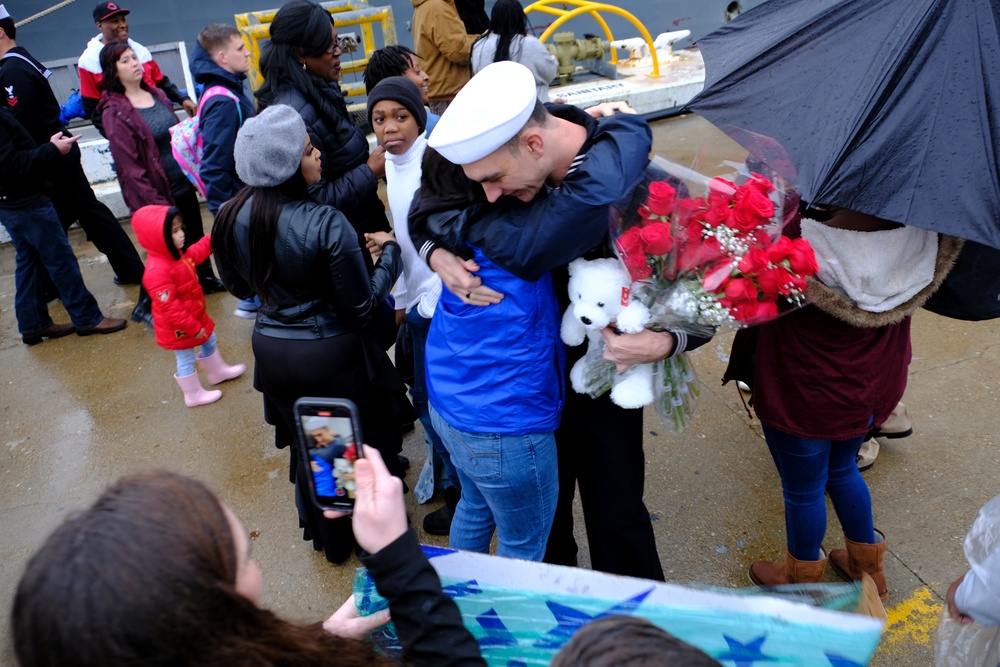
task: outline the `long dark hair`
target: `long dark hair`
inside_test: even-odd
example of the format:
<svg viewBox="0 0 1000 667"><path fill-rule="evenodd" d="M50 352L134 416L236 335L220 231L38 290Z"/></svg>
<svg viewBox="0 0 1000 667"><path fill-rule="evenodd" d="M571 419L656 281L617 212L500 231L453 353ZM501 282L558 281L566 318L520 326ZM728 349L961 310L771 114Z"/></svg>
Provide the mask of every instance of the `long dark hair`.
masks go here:
<svg viewBox="0 0 1000 667"><path fill-rule="evenodd" d="M326 117L332 118L342 113L321 90L320 86L331 88L306 71L296 58L301 57L317 57L323 55L333 43L332 36L333 17L319 5L308 0L293 0L280 7L270 26L270 40L260 60L260 67L264 81L255 94L259 100L261 109L273 104L278 92L283 89L292 88L297 90Z"/></svg>
<svg viewBox="0 0 1000 667"><path fill-rule="evenodd" d="M99 60L102 70L101 90L123 94L125 90L117 71L117 64L126 50L133 49L127 41L116 40L108 43L102 49L99 55ZM140 83L142 88L149 90L144 78Z"/></svg>
<svg viewBox="0 0 1000 667"><path fill-rule="evenodd" d="M510 50L514 39L519 36L523 37L526 33L528 26L527 17L521 4L516 0L498 0L492 9L489 27L489 33L497 35L498 40L493 62L512 60Z"/></svg>
<svg viewBox="0 0 1000 667"><path fill-rule="evenodd" d="M424 152L421 165L421 179L419 193L421 199L435 198L446 204L453 204L452 208L464 208L471 205L486 202L485 194L480 184L469 179L460 165L453 164L434 149L427 147Z"/></svg>
<svg viewBox="0 0 1000 667"><path fill-rule="evenodd" d="M372 649L363 643L330 635L320 627L287 623L238 593L235 587L238 564L234 537L220 502L204 484L178 474L162 471L122 478L87 510L65 522L50 536L29 563L16 591L12 616L15 653L22 667L95 667L99 665L198 666L247 665L258 666L325 665L366 665L381 662Z"/></svg>
<svg viewBox="0 0 1000 667"><path fill-rule="evenodd" d="M417 58L417 54L404 45L389 45L374 51L371 55L363 73L363 78L366 88L366 93L371 93L372 89L383 79L393 76L404 76L406 71L411 67L411 58Z"/></svg>
<svg viewBox="0 0 1000 667"><path fill-rule="evenodd" d="M302 201L311 200L306 181L299 169L284 184L272 187L262 187L246 186L222 206L214 223L212 233L213 252L217 263L233 267L238 245L234 232L237 217L248 200L252 197L249 226L249 256L247 281L253 290L265 303L270 298L269 283L277 267L275 244L279 216L283 206L290 201Z"/></svg>

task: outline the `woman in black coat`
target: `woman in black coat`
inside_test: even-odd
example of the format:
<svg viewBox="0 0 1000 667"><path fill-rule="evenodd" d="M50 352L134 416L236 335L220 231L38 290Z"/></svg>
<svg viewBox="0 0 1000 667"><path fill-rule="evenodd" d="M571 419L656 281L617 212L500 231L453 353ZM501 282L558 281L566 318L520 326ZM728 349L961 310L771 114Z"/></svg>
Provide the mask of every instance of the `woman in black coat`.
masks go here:
<svg viewBox="0 0 1000 667"><path fill-rule="evenodd" d="M398 424L416 418L401 379L377 339L372 319L381 316L386 298L401 271L400 248L388 232L375 232L371 239L381 247L381 255L372 268L369 252L358 245L355 230L337 209L311 200L308 190L320 181L320 158L299 115L287 105L273 105L245 123L237 136L234 153L237 174L247 186L222 206L213 231L213 249L220 274L228 290L240 299L256 293L261 299L251 343L255 358L254 387L263 393L265 421L275 426L275 445L282 449L291 443L294 430L293 404L299 397L310 396L351 399L359 408L362 429L368 444L380 450L392 474L403 476L398 457L402 442ZM301 460L292 446L290 468L303 535L336 564L349 558L354 546L349 519L325 519L309 500L302 483L308 476L308 462Z"/></svg>
<svg viewBox="0 0 1000 667"><path fill-rule="evenodd" d="M318 4L305 0L294 0L280 7L271 24L269 45L259 62L264 82L256 94L261 108L276 104L289 105L302 116L313 144L322 154L323 181L309 189L315 201L338 208L356 228L360 246L366 245L362 234L390 230L383 203L377 194L378 180L385 175L384 148L378 147L369 155L367 137L350 117L339 87L341 47L332 17Z"/></svg>

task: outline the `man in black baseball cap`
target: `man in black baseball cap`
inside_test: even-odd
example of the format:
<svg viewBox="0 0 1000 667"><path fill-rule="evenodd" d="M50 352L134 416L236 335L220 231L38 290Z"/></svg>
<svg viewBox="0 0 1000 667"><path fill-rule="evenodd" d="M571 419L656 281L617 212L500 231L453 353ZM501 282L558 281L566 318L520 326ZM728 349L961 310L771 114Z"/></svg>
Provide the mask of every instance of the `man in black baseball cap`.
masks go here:
<svg viewBox="0 0 1000 667"><path fill-rule="evenodd" d="M178 89L161 71L148 49L129 37L129 29L126 17L131 11L113 2L100 2L92 13L97 27L102 33L90 40L78 63L80 79L80 94L86 115L103 135L103 129L100 116L93 114L101 95L100 84L102 73L99 58L100 52L106 44L115 41L128 41L143 67L146 85L159 87L171 101L182 105L189 116L195 116L198 106L187 96L182 94Z"/></svg>

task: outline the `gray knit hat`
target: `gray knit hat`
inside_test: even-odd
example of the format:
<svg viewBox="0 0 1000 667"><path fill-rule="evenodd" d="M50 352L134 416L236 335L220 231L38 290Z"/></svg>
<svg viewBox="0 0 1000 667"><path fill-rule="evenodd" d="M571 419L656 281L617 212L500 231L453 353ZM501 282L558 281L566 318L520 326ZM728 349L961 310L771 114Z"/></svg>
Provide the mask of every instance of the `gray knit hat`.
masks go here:
<svg viewBox="0 0 1000 667"><path fill-rule="evenodd" d="M307 132L305 124L300 115L288 105L274 105L267 108L258 115L247 120L239 131L234 146L234 155L237 174L245 185L259 187L273 187L288 181L300 168Z"/></svg>
<svg viewBox="0 0 1000 667"><path fill-rule="evenodd" d="M367 117L370 126L374 127L372 123L372 113L375 105L380 101L388 100L400 103L409 111L416 121L420 132L426 128L427 112L422 102L420 92L415 83L406 77L396 76L383 79L376 84L368 94L367 109Z"/></svg>

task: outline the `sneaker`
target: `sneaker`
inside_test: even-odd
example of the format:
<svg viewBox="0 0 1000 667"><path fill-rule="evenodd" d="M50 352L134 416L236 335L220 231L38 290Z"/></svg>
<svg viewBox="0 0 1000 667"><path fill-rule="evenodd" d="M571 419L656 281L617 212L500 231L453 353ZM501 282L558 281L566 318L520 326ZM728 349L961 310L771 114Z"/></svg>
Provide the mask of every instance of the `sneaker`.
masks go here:
<svg viewBox="0 0 1000 667"><path fill-rule="evenodd" d="M234 312L234 316L244 319L255 319L260 304L258 299L254 297L255 298L240 300L237 308Z"/></svg>

